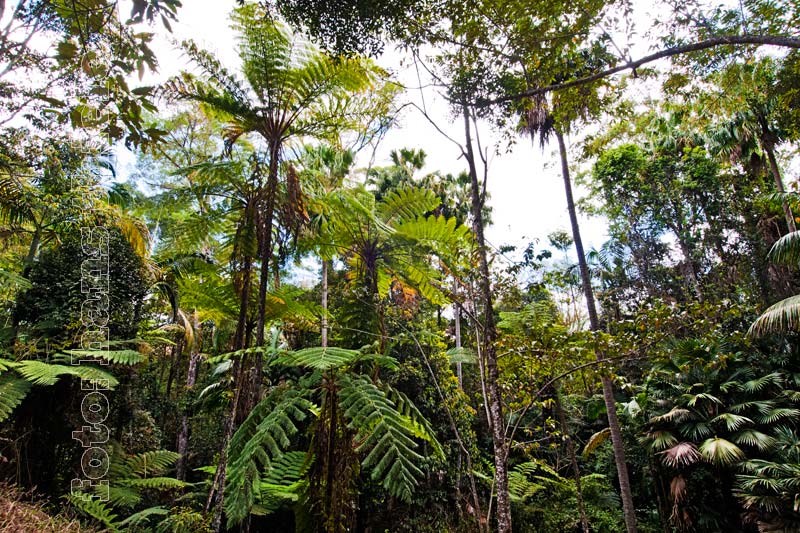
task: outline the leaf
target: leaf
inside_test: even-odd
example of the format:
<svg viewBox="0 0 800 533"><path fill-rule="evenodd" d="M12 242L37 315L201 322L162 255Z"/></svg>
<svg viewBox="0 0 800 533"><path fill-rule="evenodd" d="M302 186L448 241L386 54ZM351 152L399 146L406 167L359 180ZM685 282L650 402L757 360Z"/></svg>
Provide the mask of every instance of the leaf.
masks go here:
<svg viewBox="0 0 800 533"><path fill-rule="evenodd" d="M418 479L424 475L417 465L422 461L423 457L414 450L418 445L412 439L417 429L396 408L395 404L377 387L368 378L344 376L339 380L340 388L339 395L343 416L348 422L348 427L356 432L356 438L359 444L355 450L359 452L369 451L362 461L362 467L366 470L370 470L372 479L381 481L384 488L392 495L409 502Z"/></svg>
<svg viewBox="0 0 800 533"><path fill-rule="evenodd" d="M9 418L14 409L18 406L27 395L31 388L31 384L28 380L15 377L7 374L0 375L0 423Z"/></svg>
<svg viewBox="0 0 800 533"><path fill-rule="evenodd" d="M597 432L592 435L587 442L582 453L583 457L586 458L590 455L604 442L611 436L610 428L605 428Z"/></svg>
<svg viewBox="0 0 800 533"><path fill-rule="evenodd" d="M360 353L356 350L352 350L333 347L313 347L287 353L287 354L276 358L274 363L286 366L296 366L323 371L338 368L353 362L359 357Z"/></svg>
<svg viewBox="0 0 800 533"><path fill-rule="evenodd" d="M673 468L684 467L695 463L701 456L696 446L690 442L682 442L660 453L664 464Z"/></svg>
<svg viewBox="0 0 800 533"><path fill-rule="evenodd" d="M715 437L705 440L701 445L699 449L700 455L707 461L718 466L729 466L744 459L745 455L739 447L725 439Z"/></svg>

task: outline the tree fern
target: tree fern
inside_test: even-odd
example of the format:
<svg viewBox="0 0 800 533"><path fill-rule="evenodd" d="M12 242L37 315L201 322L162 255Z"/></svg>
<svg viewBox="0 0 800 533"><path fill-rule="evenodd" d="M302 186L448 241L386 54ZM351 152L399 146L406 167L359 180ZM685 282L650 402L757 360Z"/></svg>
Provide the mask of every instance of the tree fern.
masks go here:
<svg viewBox="0 0 800 533"><path fill-rule="evenodd" d="M334 347L313 347L296 351L292 351L275 359L275 363L287 366L295 366L317 370L324 371L338 368L351 363L357 359L360 355L358 351Z"/></svg>
<svg viewBox="0 0 800 533"><path fill-rule="evenodd" d="M99 383L113 389L119 382L109 373L91 365L79 365L69 366L54 364L49 364L43 361L31 360L27 360L16 363L14 370L34 385L54 385L63 375L73 375L83 380L95 383Z"/></svg>
<svg viewBox="0 0 800 533"><path fill-rule="evenodd" d="M357 377L343 376L339 381L340 388L339 395L344 418L348 421L348 427L356 432L357 452L370 451L361 463L364 468L370 470L372 479L380 480L385 489L392 495L409 502L417 481L423 474L418 465L424 458L414 450L417 446L413 439L417 429L412 422L398 411L395 405L382 390L365 377Z"/></svg>
<svg viewBox="0 0 800 533"><path fill-rule="evenodd" d="M82 514L96 521L112 532L120 531L120 524L117 520L118 516L96 496L84 493L75 493L66 496L69 502Z"/></svg>
<svg viewBox="0 0 800 533"><path fill-rule="evenodd" d="M383 198L378 206L378 212L382 220L389 224L405 221L414 221L437 208L442 203L435 193L428 189L405 187L390 192Z"/></svg>
<svg viewBox="0 0 800 533"><path fill-rule="evenodd" d="M230 521L236 524L245 518L253 505L262 480L262 472L270 467L274 461L282 456L291 443L290 438L299 431L296 422L304 420L313 404L300 394L294 391L277 391L257 404L230 440L228 452L228 470L225 497L225 509Z"/></svg>
<svg viewBox="0 0 800 533"><path fill-rule="evenodd" d="M95 351L79 350L63 350L67 355L73 358L93 358L105 360L111 363L131 366L137 364L143 360L142 354L134 350L99 350Z"/></svg>
<svg viewBox="0 0 800 533"><path fill-rule="evenodd" d="M6 420L27 395L31 388L31 384L27 379L18 378L8 374L0 375L0 423Z"/></svg>

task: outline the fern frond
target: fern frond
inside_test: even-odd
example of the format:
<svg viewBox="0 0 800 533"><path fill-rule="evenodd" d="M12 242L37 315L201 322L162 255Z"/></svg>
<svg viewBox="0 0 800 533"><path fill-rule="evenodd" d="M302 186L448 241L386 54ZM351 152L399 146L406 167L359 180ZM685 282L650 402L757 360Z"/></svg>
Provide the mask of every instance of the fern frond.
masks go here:
<svg viewBox="0 0 800 533"><path fill-rule="evenodd" d="M287 353L275 359L275 364L308 368L321 371L338 368L351 363L359 357L360 353L356 350L352 350L334 347L313 347Z"/></svg>
<svg viewBox="0 0 800 533"><path fill-rule="evenodd" d="M414 428L414 433L415 437L428 442L433 448L436 455L443 460L445 459L444 451L436 438L434 430L430 423L422 414L410 399L402 392L385 383L384 390L386 395L389 400L393 402L397 411L408 419L409 424Z"/></svg>
<svg viewBox="0 0 800 533"><path fill-rule="evenodd" d="M361 463L363 467L371 470L371 479L380 480L389 494L409 502L417 481L424 474L417 465L423 460L422 456L413 450L418 446L412 439L415 434L415 428L396 408L394 404L378 387L365 377L357 377L343 376L339 381L340 388L339 394L343 415L348 422L348 427L357 433L356 438L359 443L356 452L370 451Z"/></svg>
<svg viewBox="0 0 800 533"><path fill-rule="evenodd" d="M91 495L83 493L74 493L66 496L66 498L80 513L91 518L104 526L113 532L119 531L120 525L116 520L118 516L98 499Z"/></svg>
<svg viewBox="0 0 800 533"><path fill-rule="evenodd" d="M95 351L81 350L65 350L64 353L73 358L92 358L105 360L115 364L121 364L131 366L138 364L143 360L142 354L134 350L99 350Z"/></svg>
<svg viewBox="0 0 800 533"><path fill-rule="evenodd" d="M441 202L436 193L428 189L404 187L388 193L377 206L378 213L382 221L391 224L403 221L414 221L437 208Z"/></svg>
<svg viewBox="0 0 800 533"><path fill-rule="evenodd" d="M31 388L31 384L28 380L15 377L9 374L4 374L0 376L0 423L6 420L27 395Z"/></svg>
<svg viewBox="0 0 800 533"><path fill-rule="evenodd" d="M25 360L18 363L15 368L16 372L35 385L53 385L64 375L72 375L89 382L96 383L100 383L112 389L119 383L111 374L91 365L78 365L70 366L54 364L49 364L43 361L31 360Z"/></svg>
<svg viewBox="0 0 800 533"><path fill-rule="evenodd" d="M133 526L142 527L147 524L152 517L164 517L169 515L169 510L162 507L150 507L129 516L118 524L126 527Z"/></svg>
<svg viewBox="0 0 800 533"><path fill-rule="evenodd" d="M284 391L277 391L258 403L232 437L228 451L228 481L226 485L224 504L230 523L238 523L248 515L255 501L255 494L259 489L263 470L271 467L273 461L282 456L291 443L290 438L299 431L296 422L304 420L313 404L301 395L293 391L285 392L282 398L277 397Z"/></svg>

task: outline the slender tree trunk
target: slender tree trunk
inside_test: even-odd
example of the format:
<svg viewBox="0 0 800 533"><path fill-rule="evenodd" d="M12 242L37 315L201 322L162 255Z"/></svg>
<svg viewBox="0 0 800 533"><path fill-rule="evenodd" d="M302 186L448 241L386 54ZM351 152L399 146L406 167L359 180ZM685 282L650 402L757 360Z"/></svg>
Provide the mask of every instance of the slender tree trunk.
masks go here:
<svg viewBox="0 0 800 533"><path fill-rule="evenodd" d="M617 414L612 382L608 375L602 375L602 380L604 402L606 407L614 455L616 466L626 528L628 533L637 533L636 520L623 442ZM578 223L567 159L567 152L563 136L560 131L555 131L558 142L567 204L578 261L584 295L586 301L591 331L599 331L600 327L591 282L588 266L586 260ZM602 360L602 355L596 350L596 356L598 360Z"/></svg>
<svg viewBox="0 0 800 533"><path fill-rule="evenodd" d="M456 302L454 306L455 347L459 350L462 346L461 335L461 322L460 318L461 310L460 305ZM458 360L456 366L459 389L463 390L463 381L462 364L460 360Z"/></svg>
<svg viewBox="0 0 800 533"><path fill-rule="evenodd" d="M586 533L590 532L589 522L586 514L584 500L582 490L582 484L580 472L575 451L575 446L570 434L560 397L560 392L555 384L553 388L555 404L555 408L559 421L566 446L572 469L576 487L576 496L580 518L582 531Z"/></svg>
<svg viewBox="0 0 800 533"><path fill-rule="evenodd" d="M331 261L327 260L322 260L321 303L322 310L321 325L321 347L328 347L328 274Z"/></svg>
<svg viewBox="0 0 800 533"><path fill-rule="evenodd" d="M176 478L185 482L185 476L189 435L189 420L190 410L187 405L181 414L180 428L177 441L177 452L179 455L176 465ZM195 333L195 341L191 351L187 373L185 389L184 395L188 395L195 385L200 365L201 357L201 331L198 321L196 312L195 311L193 322Z"/></svg>
<svg viewBox="0 0 800 533"><path fill-rule="evenodd" d="M772 175L778 192L782 194L785 193L785 189L780 171L774 151L768 142L762 142L769 162L770 170ZM793 213L788 203L785 198L781 198L782 207L789 231L793 232L797 230Z"/></svg>
<svg viewBox="0 0 800 533"><path fill-rule="evenodd" d="M263 346L265 338L266 296L269 276L269 267L272 254L272 229L276 194L277 190L280 152L280 141L271 143L269 169L263 219L258 231L262 235L261 244L261 266L258 299L258 319L256 329L256 346ZM253 378L254 387L251 398L247 400L254 405L260 399L262 355L258 353L254 357Z"/></svg>
<svg viewBox="0 0 800 533"><path fill-rule="evenodd" d="M32 267L39 250L40 246L41 238L41 231L39 227L37 227L33 235L29 250L24 262L24 269L26 276Z"/></svg>
<svg viewBox="0 0 800 533"><path fill-rule="evenodd" d="M465 154L468 164L471 183L471 208L479 261L479 288L483 306L484 355L487 363L487 386L489 394L489 404L488 408L494 449L495 483L497 495L497 533L512 533L512 524L508 485L507 458L508 454L505 435L505 427L502 409L502 399L498 383L499 375L496 352L494 343L497 335L493 312L493 304L482 213L483 202L480 184L478 179L475 155L473 150L469 108L464 104L463 111L465 134Z"/></svg>
<svg viewBox="0 0 800 533"><path fill-rule="evenodd" d="M205 511L213 513L211 526L213 531L217 533L221 530L223 514L223 498L226 478L227 458L227 447L235 431L242 395L242 390L246 385L247 368L246 355L235 359L232 369L232 374L234 378L234 396L230 404L230 413L223 423L223 436L220 446L219 459L206 503ZM250 343L246 341L247 331L247 319L250 289L250 279L252 267L251 258L247 255L244 259L243 279L240 297L240 307L233 347L234 351L243 349Z"/></svg>

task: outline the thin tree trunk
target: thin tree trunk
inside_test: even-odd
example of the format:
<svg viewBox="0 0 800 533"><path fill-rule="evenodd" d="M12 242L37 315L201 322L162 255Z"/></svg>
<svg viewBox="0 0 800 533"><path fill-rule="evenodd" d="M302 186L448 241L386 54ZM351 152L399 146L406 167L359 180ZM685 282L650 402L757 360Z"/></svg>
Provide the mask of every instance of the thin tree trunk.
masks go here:
<svg viewBox="0 0 800 533"><path fill-rule="evenodd" d="M280 150L280 141L271 144L270 151L269 173L267 182L266 201L264 208L264 217L258 231L262 237L260 282L258 296L258 319L256 329L256 346L263 346L265 338L266 296L269 276L269 266L272 255L272 228L276 193L277 191ZM254 384L253 395L249 400L253 405L260 399L261 369L262 359L261 354L257 353L254 358L253 379Z"/></svg>
<svg viewBox="0 0 800 533"><path fill-rule="evenodd" d="M232 370L234 378L234 396L230 404L230 413L223 423L223 436L220 446L219 459L214 477L209 492L205 508L206 513L212 510L213 514L211 526L213 531L217 533L221 530L223 514L223 498L226 478L227 458L227 447L235 430L237 417L243 389L246 382L247 367L246 355L235 359ZM251 257L244 257L243 283L240 298L240 309L233 347L234 351L243 349L250 342L246 342L247 328L247 314L250 290L250 278L252 266Z"/></svg>
<svg viewBox="0 0 800 533"><path fill-rule="evenodd" d="M497 496L497 533L512 533L512 523L510 503L508 490L507 451L504 420L502 410L502 399L498 384L499 376L497 357L494 344L497 334L493 312L493 304L482 213L482 195L477 173L475 154L473 150L469 108L464 104L463 111L465 134L465 154L468 164L471 183L471 208L479 261L479 288L483 306L484 353L487 364L487 386L489 394L489 412L494 451L495 481Z"/></svg>
<svg viewBox="0 0 800 533"><path fill-rule="evenodd" d="M601 379L603 388L603 399L606 407L614 455L616 466L626 528L628 533L637 533L636 520L623 442L617 414L612 382L608 375L603 375ZM563 135L556 129L556 136L558 141L564 185L572 231L578 259L583 291L586 301L591 331L599 331L600 327L588 267L586 260L578 223L567 159L567 153ZM602 355L596 350L596 358L602 361Z"/></svg>
<svg viewBox="0 0 800 533"><path fill-rule="evenodd" d="M785 193L785 189L780 171L774 151L774 150L768 143L764 142L765 148L769 163L770 169L772 175L778 192L782 194ZM782 207L789 231L793 232L797 230L793 213L785 198L781 198Z"/></svg>
<svg viewBox="0 0 800 533"><path fill-rule="evenodd" d="M331 262L328 260L322 260L321 303L322 310L321 325L321 347L328 347L328 274Z"/></svg>
<svg viewBox="0 0 800 533"><path fill-rule="evenodd" d="M181 413L180 429L177 441L177 452L179 455L176 465L176 478L185 482L185 475L188 445L189 439L189 418L190 410L188 406ZM201 332L198 321L196 312L194 313L193 325L195 332L195 340L190 355L184 395L187 395L193 388L196 382L201 360Z"/></svg>
<svg viewBox="0 0 800 533"><path fill-rule="evenodd" d="M455 345L456 349L460 349L462 347L461 340L461 311L460 304L456 301L454 301L454 327ZM458 383L459 389L463 390L463 385L462 364L459 359L456 364ZM458 283L454 278L454 293L457 297Z"/></svg>
<svg viewBox="0 0 800 533"><path fill-rule="evenodd" d="M582 487L581 477L576 455L574 443L570 435L558 388L554 385L553 389L554 393L555 409L560 423L561 429L566 445L567 451L571 464L576 487L576 496L580 518L582 531L586 533L590 532L589 524L585 509Z"/></svg>
<svg viewBox="0 0 800 533"><path fill-rule="evenodd" d="M32 267L39 250L41 239L41 230L37 227L33 235L29 250L24 262L24 266L25 276L27 273Z"/></svg>

